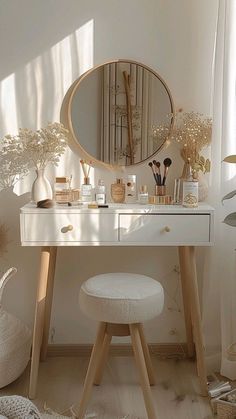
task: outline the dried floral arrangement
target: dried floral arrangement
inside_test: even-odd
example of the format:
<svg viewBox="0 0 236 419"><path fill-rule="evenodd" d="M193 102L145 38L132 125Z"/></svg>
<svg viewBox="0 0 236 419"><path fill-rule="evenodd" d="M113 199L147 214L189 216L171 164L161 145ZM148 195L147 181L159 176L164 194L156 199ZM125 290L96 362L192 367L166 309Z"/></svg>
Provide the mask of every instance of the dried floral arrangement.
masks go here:
<svg viewBox="0 0 236 419"><path fill-rule="evenodd" d="M15 183L28 173L28 161L27 157L24 152L23 145L19 137L20 136L14 136L6 135L0 142L0 189L6 189L11 187L15 185Z"/></svg>
<svg viewBox="0 0 236 419"><path fill-rule="evenodd" d="M45 168L48 163L51 163L55 165L58 165L61 155L64 153L67 146L68 130L60 123L55 122L49 124L44 128L34 131L27 129L19 129L19 138L21 143L23 147L24 153L27 158L29 168L33 167L38 170Z"/></svg>
<svg viewBox="0 0 236 419"><path fill-rule="evenodd" d="M58 164L60 157L64 152L67 146L68 140L68 130L66 130L62 124L55 122L57 123L50 123L44 128L34 131L27 129L20 129L17 136L7 135L0 141L0 188L5 189L14 186L16 182L26 175L31 168L42 169L50 162L56 165Z"/></svg>
<svg viewBox="0 0 236 419"><path fill-rule="evenodd" d="M210 171L210 160L203 157L200 153L203 149L210 145L212 134L212 119L204 117L202 114L194 112L182 112L182 109L178 109L180 110L175 114L175 125L172 132L171 136L171 140L177 141L181 145L181 149L180 154L186 164L189 161L194 172L197 173L200 171L206 173Z"/></svg>

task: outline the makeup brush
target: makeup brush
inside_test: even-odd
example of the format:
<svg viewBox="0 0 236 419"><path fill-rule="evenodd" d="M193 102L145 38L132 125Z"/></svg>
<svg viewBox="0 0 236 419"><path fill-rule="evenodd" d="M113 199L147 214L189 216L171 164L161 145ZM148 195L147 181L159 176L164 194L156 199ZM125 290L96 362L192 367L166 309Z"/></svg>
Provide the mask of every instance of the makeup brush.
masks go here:
<svg viewBox="0 0 236 419"><path fill-rule="evenodd" d="M172 164L172 160L170 158L166 158L166 160L165 158L163 162L164 166L164 173L162 185L164 186L166 181L167 173L168 175L168 170L171 164Z"/></svg>
<svg viewBox="0 0 236 419"><path fill-rule="evenodd" d="M158 173L158 184L160 187L162 183L161 178L161 174L160 169L161 163L158 161L156 164L157 169Z"/></svg>
<svg viewBox="0 0 236 419"><path fill-rule="evenodd" d="M153 164L154 163L150 162L148 164L151 169L152 170L156 185L157 184L158 184L157 178L155 172L154 171Z"/></svg>
<svg viewBox="0 0 236 419"><path fill-rule="evenodd" d="M156 165L156 160L153 160L153 165L155 176L155 178L158 185L158 173Z"/></svg>
<svg viewBox="0 0 236 419"><path fill-rule="evenodd" d="M159 185L160 187L161 183L160 168L160 163L155 160L153 160L154 169L156 178L157 185Z"/></svg>

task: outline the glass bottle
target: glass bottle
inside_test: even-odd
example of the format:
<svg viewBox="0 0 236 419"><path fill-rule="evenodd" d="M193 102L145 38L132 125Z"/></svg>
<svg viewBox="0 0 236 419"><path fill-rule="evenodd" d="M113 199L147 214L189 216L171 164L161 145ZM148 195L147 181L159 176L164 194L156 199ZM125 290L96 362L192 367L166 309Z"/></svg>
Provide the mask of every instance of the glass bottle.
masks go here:
<svg viewBox="0 0 236 419"><path fill-rule="evenodd" d="M125 184L124 184L122 179L116 179L116 183L112 184L111 187L111 196L114 203L123 203L125 200Z"/></svg>
<svg viewBox="0 0 236 419"><path fill-rule="evenodd" d="M99 179L98 184L95 195L95 201L96 201L98 205L105 205L106 203L106 188L103 180L101 179Z"/></svg>
<svg viewBox="0 0 236 419"><path fill-rule="evenodd" d="M183 182L183 196L182 205L185 207L193 208L198 206L198 182L197 180L193 178L190 162L190 159L188 159L186 171L186 178Z"/></svg>
<svg viewBox="0 0 236 419"><path fill-rule="evenodd" d="M149 203L149 199L147 185L142 185L140 188L138 195L138 200L139 204L147 204Z"/></svg>
<svg viewBox="0 0 236 419"><path fill-rule="evenodd" d="M135 203L136 201L136 196L137 192L136 189L136 175L129 175L127 176L126 189L126 200L125 198L126 203Z"/></svg>

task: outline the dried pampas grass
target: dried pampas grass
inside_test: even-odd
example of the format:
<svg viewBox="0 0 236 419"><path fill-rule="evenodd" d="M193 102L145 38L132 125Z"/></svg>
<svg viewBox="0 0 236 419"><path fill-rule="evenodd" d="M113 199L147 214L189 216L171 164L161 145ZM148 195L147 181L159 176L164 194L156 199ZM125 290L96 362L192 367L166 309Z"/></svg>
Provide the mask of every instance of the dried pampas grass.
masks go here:
<svg viewBox="0 0 236 419"><path fill-rule="evenodd" d="M6 250L8 242L8 239L7 234L8 230L5 224L1 224L0 222L0 257L3 256L4 252L5 254L7 250Z"/></svg>

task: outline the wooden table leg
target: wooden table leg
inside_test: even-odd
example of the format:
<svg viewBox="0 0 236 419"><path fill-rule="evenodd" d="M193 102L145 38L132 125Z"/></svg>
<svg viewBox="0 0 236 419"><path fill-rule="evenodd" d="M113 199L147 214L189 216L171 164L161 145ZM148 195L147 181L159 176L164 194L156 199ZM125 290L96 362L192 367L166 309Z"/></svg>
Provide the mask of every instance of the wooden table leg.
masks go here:
<svg viewBox="0 0 236 419"><path fill-rule="evenodd" d="M193 246L185 246L183 251L184 255L186 269L187 273L188 285L190 299L191 313L193 328L194 339L196 351L197 366L199 377L202 395L207 395L207 377L205 361L205 350L203 340L201 316L198 287L197 274L196 268L195 249Z"/></svg>
<svg viewBox="0 0 236 419"><path fill-rule="evenodd" d="M188 286L188 267L187 263L188 259L188 255L186 253L186 247L179 247L179 259L181 278L182 290L183 300L184 312L186 332L188 357L193 358L195 354L195 350L193 338L192 322L191 317L190 294L190 292Z"/></svg>
<svg viewBox="0 0 236 419"><path fill-rule="evenodd" d="M57 251L57 247L50 247L50 259L48 275L47 283L46 298L45 312L44 319L44 324L42 341L40 358L43 362L46 359L48 343L50 325L51 313L53 294L54 279L55 273L56 259Z"/></svg>
<svg viewBox="0 0 236 419"><path fill-rule="evenodd" d="M31 364L30 378L29 393L29 398L34 399L36 395L36 391L37 383L39 362L40 354L40 350L42 341L44 322L46 297L48 276L49 269L50 255L50 247L41 247L41 258L38 282L37 297L36 301L35 314L32 349Z"/></svg>

